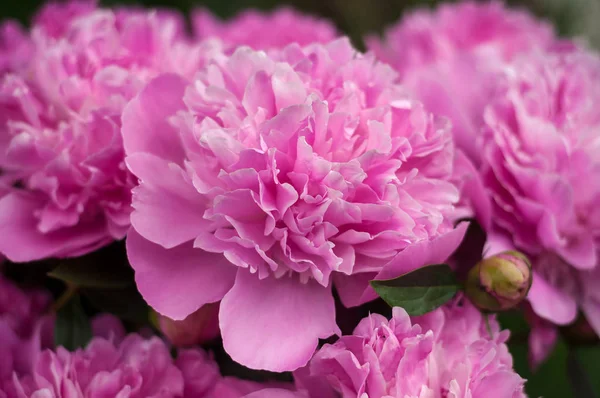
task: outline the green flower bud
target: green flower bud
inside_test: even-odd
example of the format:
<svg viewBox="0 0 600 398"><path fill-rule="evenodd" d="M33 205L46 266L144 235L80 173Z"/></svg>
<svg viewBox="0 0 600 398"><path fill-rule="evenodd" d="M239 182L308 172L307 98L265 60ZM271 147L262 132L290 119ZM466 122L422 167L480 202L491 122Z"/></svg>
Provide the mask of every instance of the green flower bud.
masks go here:
<svg viewBox="0 0 600 398"><path fill-rule="evenodd" d="M516 251L507 251L480 261L468 274L466 286L466 294L476 306L483 310L494 312L507 310L516 306L527 296L532 282L531 264L526 256Z"/></svg>

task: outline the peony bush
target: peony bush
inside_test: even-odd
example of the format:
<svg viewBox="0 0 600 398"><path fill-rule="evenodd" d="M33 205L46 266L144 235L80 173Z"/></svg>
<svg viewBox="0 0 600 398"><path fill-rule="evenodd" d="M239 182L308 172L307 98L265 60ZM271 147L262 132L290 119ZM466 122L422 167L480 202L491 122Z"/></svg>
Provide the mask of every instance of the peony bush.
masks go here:
<svg viewBox="0 0 600 398"><path fill-rule="evenodd" d="M381 35L365 34L366 51L338 29L345 26L286 7L268 11L245 10L226 20L201 7L186 15L167 9L104 6L90 0L74 0L44 4L26 27L11 19L0 22L0 398L406 398L526 398L528 370L513 361L511 351L526 342L531 371L541 367L557 344L570 346L567 365L574 390L581 397L593 389L576 355L581 346L592 353L600 335L600 212L595 205L600 202L600 56L583 42L559 37L550 23L498 2L465 1L407 12ZM505 328L504 320L525 319L529 326Z"/></svg>

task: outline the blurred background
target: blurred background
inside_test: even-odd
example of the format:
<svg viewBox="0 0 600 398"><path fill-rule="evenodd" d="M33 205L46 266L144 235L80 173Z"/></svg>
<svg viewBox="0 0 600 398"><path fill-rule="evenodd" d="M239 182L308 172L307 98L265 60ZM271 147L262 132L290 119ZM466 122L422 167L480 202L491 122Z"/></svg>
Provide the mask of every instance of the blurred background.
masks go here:
<svg viewBox="0 0 600 398"><path fill-rule="evenodd" d="M351 36L355 43L360 46L360 38L366 33L381 31L386 25L395 21L407 9L415 7L433 7L442 0L100 0L101 4L107 5L122 4L140 4L151 7L169 7L176 8L184 12L194 7L200 6L208 8L221 17L229 17L246 8L270 9L284 5L290 5L309 13L320 15L334 21L342 31ZM600 48L600 0L505 0L508 4L529 9L538 15L552 20L560 33L569 36L585 37L595 48ZM39 0L1 0L0 5L0 16L4 18L15 18L25 23L43 1Z"/></svg>
<svg viewBox="0 0 600 398"><path fill-rule="evenodd" d="M381 32L387 25L396 21L404 12L415 7L435 7L441 0L136 0L102 0L100 4L108 6L121 4L176 8L185 13L195 7L206 7L224 19L251 7L266 10L282 6L292 6L307 13L315 14L334 21L340 30L350 36L358 47L362 47L362 37L368 33ZM556 350L547 362L534 372L529 371L527 356L527 340L528 328L521 315L508 313L499 317L504 326L511 329L510 349L513 354L517 371L528 380L527 391L530 397L563 398L593 398L600 389L600 347L596 345L586 345L570 340L568 331L562 333L563 337ZM562 35L583 38L596 48L600 48L600 0L504 0L511 6L526 8L541 17L550 19ZM20 20L25 25L43 2L42 0L0 0L0 17Z"/></svg>

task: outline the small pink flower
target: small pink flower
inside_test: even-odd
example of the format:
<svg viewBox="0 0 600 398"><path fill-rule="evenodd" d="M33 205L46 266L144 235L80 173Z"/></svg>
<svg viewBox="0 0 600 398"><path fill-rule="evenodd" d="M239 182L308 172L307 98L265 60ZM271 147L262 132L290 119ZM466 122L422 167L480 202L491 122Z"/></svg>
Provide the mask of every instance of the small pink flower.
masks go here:
<svg viewBox="0 0 600 398"><path fill-rule="evenodd" d="M343 398L434 397L512 398L525 397L523 390L524 381L512 368L512 359L505 344L509 332L500 330L494 318L490 317L488 330L484 316L466 300L459 299L424 316L411 319L402 308L394 308L391 321L377 314L365 318L357 327L353 335L343 337L336 343L322 347L315 355L310 364L311 376L328 381Z"/></svg>
<svg viewBox="0 0 600 398"><path fill-rule="evenodd" d="M194 30L197 36L202 39L213 37L218 38L232 49L241 45L247 45L253 48L266 50L276 48L282 48L289 44L296 43L303 46L314 43L327 43L338 36L335 27L328 21L302 14L290 8L281 8L267 13L252 10L243 12L227 21L220 20L207 10L201 9L194 11L192 18Z"/></svg>
<svg viewBox="0 0 600 398"><path fill-rule="evenodd" d="M454 231L451 216L459 193L451 181L454 152L448 124L434 117L396 85L394 72L368 55L358 54L345 38L325 45L316 44L303 48L295 44L269 55L242 46L230 56L216 57L189 82L170 74L155 79L128 105L123 117L123 133L128 166L141 182L133 191L132 229L127 238L128 257L135 270L138 289L153 308L172 319L183 319L205 304L222 300L219 315L224 347L233 359L249 367L277 371L296 369L308 362L319 340L338 332L331 287L334 283L345 305L357 305L377 297L367 281L397 276L424 265L444 261L458 245L464 233L464 224Z"/></svg>
<svg viewBox="0 0 600 398"><path fill-rule="evenodd" d="M92 3L68 2L47 5L36 18L30 33L32 47L27 64L1 76L0 85L0 168L22 188L14 189L0 200L0 234L4 237L0 243L0 252L13 261L22 262L49 257L64 257L81 255L124 237L129 227L131 191L135 181L125 166L120 126L123 107L147 81L163 71L192 74L217 43L193 44L184 36L181 17L175 14L125 9L109 10L96 9Z"/></svg>

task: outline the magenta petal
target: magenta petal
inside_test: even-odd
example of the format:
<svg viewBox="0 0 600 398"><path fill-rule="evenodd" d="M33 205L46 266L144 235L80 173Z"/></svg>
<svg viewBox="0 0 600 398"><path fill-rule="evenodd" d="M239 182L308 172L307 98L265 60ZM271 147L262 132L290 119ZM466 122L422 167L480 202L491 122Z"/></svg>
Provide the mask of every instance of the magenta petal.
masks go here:
<svg viewBox="0 0 600 398"><path fill-rule="evenodd" d="M558 336L558 328L551 323L536 317L532 325L528 340L529 344L529 361L531 368L535 370L552 352L554 350Z"/></svg>
<svg viewBox="0 0 600 398"><path fill-rule="evenodd" d="M352 275L334 274L334 278L335 286L343 305L348 308L358 306L364 303L363 298L369 286L369 282L375 278L377 274L369 272L371 273L360 273Z"/></svg>
<svg viewBox="0 0 600 398"><path fill-rule="evenodd" d="M408 247L397 255L388 263L384 266L375 279L381 280L394 278L406 273L427 265L443 263L447 260L460 244L465 234L469 224L464 221L451 231L432 240L423 241Z"/></svg>
<svg viewBox="0 0 600 398"><path fill-rule="evenodd" d="M445 262L460 244L468 227L469 223L463 222L453 230L432 240L427 240L411 245L399 253L383 267L381 271L374 277L371 273L337 277L335 285L344 305L348 307L357 306L377 298L377 294L367 282L374 279L379 280L392 279L421 267Z"/></svg>
<svg viewBox="0 0 600 398"><path fill-rule="evenodd" d="M106 237L105 226L102 222L91 225L81 224L71 228L64 228L59 231L44 234L38 230L38 219L33 215L44 203L29 194L11 193L4 196L0 201L0 252L14 262L26 262L51 257L65 257L77 255L81 252L89 252L111 240Z"/></svg>
<svg viewBox="0 0 600 398"><path fill-rule="evenodd" d="M166 248L171 248L196 238L202 231L206 223L203 216L206 207L203 202L203 198L195 189L183 170L179 166L147 153L137 153L127 157L126 161L129 168L141 181L140 185L133 189L133 206L135 210L131 216L131 222L134 228L144 237Z"/></svg>
<svg viewBox="0 0 600 398"><path fill-rule="evenodd" d="M245 270L239 270L233 289L226 294L221 303L219 316L224 348L235 361L250 368L280 372L294 370L307 364L317 346L319 338L325 338L339 332L335 319L335 308L331 289L323 287L312 280L305 284L299 282L297 278L285 276L278 279L271 277L262 280Z"/></svg>
<svg viewBox="0 0 600 398"><path fill-rule="evenodd" d="M166 249L145 239L132 228L127 237L127 254L135 273L135 278L139 291L150 306L160 313L174 320L182 320L205 304L218 301L232 286L235 279L236 268L221 255L206 252L198 249L194 249L191 241L171 249Z"/></svg>
<svg viewBox="0 0 600 398"><path fill-rule="evenodd" d="M535 313L541 317L560 325L565 325L574 321L577 314L577 304L574 298L560 291L552 286L539 274L533 271L533 280L531 288L527 297Z"/></svg>
<svg viewBox="0 0 600 398"><path fill-rule="evenodd" d="M150 82L126 107L122 116L122 131L125 151L128 155L137 152L148 152L168 160L177 161L184 158L184 152L178 140L178 136L173 126L169 123L168 118L184 107L183 99L186 83L184 79L177 75L166 74L158 77Z"/></svg>

